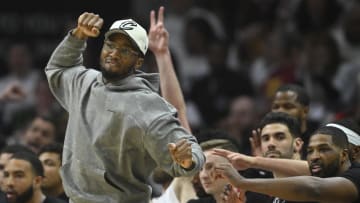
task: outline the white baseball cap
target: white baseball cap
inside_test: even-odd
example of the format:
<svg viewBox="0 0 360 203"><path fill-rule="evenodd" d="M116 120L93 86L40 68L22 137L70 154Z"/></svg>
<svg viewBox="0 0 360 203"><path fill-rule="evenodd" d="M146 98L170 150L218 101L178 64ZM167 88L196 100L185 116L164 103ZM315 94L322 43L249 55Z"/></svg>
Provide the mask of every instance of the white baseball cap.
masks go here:
<svg viewBox="0 0 360 203"><path fill-rule="evenodd" d="M118 20L113 23L110 28L105 34L105 38L107 38L112 34L117 33L121 33L127 35L137 46L141 52L145 55L148 48L148 39L146 30L139 24L137 23L132 19L126 19L122 20Z"/></svg>

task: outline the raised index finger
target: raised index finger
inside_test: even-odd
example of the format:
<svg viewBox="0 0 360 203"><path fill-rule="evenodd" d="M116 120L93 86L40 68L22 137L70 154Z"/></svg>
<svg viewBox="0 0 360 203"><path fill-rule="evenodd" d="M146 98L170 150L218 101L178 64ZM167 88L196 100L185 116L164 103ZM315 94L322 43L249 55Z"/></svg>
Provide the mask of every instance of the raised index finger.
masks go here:
<svg viewBox="0 0 360 203"><path fill-rule="evenodd" d="M158 22L164 23L164 9L165 9L162 5L159 9L158 14Z"/></svg>

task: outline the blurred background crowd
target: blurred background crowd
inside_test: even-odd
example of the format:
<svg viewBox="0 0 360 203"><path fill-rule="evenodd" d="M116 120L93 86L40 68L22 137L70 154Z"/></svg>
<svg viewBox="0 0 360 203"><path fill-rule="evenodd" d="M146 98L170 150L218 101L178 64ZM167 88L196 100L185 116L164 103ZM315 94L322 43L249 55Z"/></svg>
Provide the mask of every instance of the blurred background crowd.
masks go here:
<svg viewBox="0 0 360 203"><path fill-rule="evenodd" d="M2 8L0 14L0 89L1 93L11 84L15 84L18 91L24 92L24 97L15 101L1 101L0 110L0 127L1 141L3 145L18 142L29 134L29 126L34 126L35 118L42 116L43 121L51 121L52 125L45 129L33 127L33 133L39 133L39 137L53 139L63 143L67 114L57 102L50 92L43 70L52 51L66 33L76 25L77 16L84 11L99 13L104 19L103 34L110 23L119 18L130 17L149 28L149 11L163 5L166 9L165 24L170 34L170 47L187 106L187 113L190 124L195 133L204 129L213 128L222 129L245 142L251 134L252 129L271 108L271 101L277 88L284 84L293 83L303 86L310 97L309 121L315 126L344 117L353 117L360 121L360 1L352 0L240 0L236 1L210 0L123 0L117 4L105 1L90 2L85 6L56 5L46 8L29 6ZM88 41L85 62L87 67L98 68L98 58L104 36ZM157 72L156 63L152 53L148 52L142 69L147 72ZM42 143L39 138L28 142L35 148ZM37 120L39 126L43 126L44 122Z"/></svg>

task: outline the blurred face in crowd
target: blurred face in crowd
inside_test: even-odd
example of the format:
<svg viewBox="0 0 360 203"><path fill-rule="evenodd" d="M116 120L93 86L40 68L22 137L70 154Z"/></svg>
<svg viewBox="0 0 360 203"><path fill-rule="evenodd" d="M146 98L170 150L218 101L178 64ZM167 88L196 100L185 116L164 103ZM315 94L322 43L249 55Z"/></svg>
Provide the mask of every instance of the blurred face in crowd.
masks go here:
<svg viewBox="0 0 360 203"><path fill-rule="evenodd" d="M331 136L323 134L314 134L310 139L309 144L307 150L307 159L311 173L314 176L326 178L324 177L331 177L335 176L339 173L341 164L342 154L343 150L333 144Z"/></svg>
<svg viewBox="0 0 360 203"><path fill-rule="evenodd" d="M36 153L38 153L39 149L44 146L53 142L54 142L56 134L55 130L55 126L50 122L43 119L39 117L34 119L26 131L24 137L24 141L27 146Z"/></svg>
<svg viewBox="0 0 360 203"><path fill-rule="evenodd" d="M0 156L0 186L2 189L3 181L3 173L5 166L5 165L8 161L12 155L11 153L1 153Z"/></svg>
<svg viewBox="0 0 360 203"><path fill-rule="evenodd" d="M284 158L289 159L293 158L295 152L299 152L301 148L302 144L300 138L293 138L287 126L283 124L279 123L272 123L274 124L269 124L263 127L261 131L261 138L260 136L261 144L261 148L264 157L275 158Z"/></svg>
<svg viewBox="0 0 360 203"><path fill-rule="evenodd" d="M223 163L227 163L228 161L226 158L216 155L211 154L211 151L205 151L204 153L206 158L206 162L205 163L200 171L199 176L201 183L206 193L210 194L214 196L220 195L224 190L225 184L226 186L228 182L223 178L218 178L215 172L215 164Z"/></svg>
<svg viewBox="0 0 360 203"><path fill-rule="evenodd" d="M229 121L230 125L242 130L252 126L254 123L256 119L256 114L254 101L250 97L242 96L237 98L235 98L230 107Z"/></svg>
<svg viewBox="0 0 360 203"><path fill-rule="evenodd" d="M8 64L10 71L18 75L22 75L27 72L25 71L31 68L32 59L30 58L32 57L26 45L22 44L15 44L10 48L8 58Z"/></svg>
<svg viewBox="0 0 360 203"><path fill-rule="evenodd" d="M7 199L9 203L22 203L29 202L33 197L34 191L40 188L41 181L41 177L34 174L32 167L30 163L24 160L16 159L10 159L5 166L4 173L4 186L3 188L6 195L6 199Z"/></svg>
<svg viewBox="0 0 360 203"><path fill-rule="evenodd" d="M44 168L44 176L42 184L42 188L46 189L47 190L62 187L62 181L60 175L60 170L61 164L60 155L56 153L52 152L44 152L39 155L39 158Z"/></svg>
<svg viewBox="0 0 360 203"><path fill-rule="evenodd" d="M274 99L272 103L272 112L283 112L288 114L298 119L301 123L305 122L307 118L308 108L299 103L297 100L298 95L295 92L291 91L284 91L286 92L278 91L280 92L276 92Z"/></svg>

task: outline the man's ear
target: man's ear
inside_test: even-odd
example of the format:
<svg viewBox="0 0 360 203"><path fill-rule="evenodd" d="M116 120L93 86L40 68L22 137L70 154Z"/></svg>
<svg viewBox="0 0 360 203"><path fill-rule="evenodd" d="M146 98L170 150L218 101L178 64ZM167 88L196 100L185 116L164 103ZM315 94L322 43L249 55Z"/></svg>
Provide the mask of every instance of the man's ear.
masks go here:
<svg viewBox="0 0 360 203"><path fill-rule="evenodd" d="M40 188L42 184L43 178L42 176L35 176L33 180L33 184L35 188Z"/></svg>
<svg viewBox="0 0 360 203"><path fill-rule="evenodd" d="M353 146L350 154L351 157L350 158L351 161L356 161L358 158L360 161L360 146Z"/></svg>
<svg viewBox="0 0 360 203"><path fill-rule="evenodd" d="M345 163L344 162L349 160L350 159L349 154L349 150L347 149L343 149L341 152L340 156L341 162L341 163Z"/></svg>
<svg viewBox="0 0 360 203"><path fill-rule="evenodd" d="M144 58L139 57L136 62L135 65L135 69L136 69L140 68L143 64L144 62Z"/></svg>
<svg viewBox="0 0 360 203"><path fill-rule="evenodd" d="M296 153L300 153L303 146L304 142L301 138L297 137L296 139L295 137L293 144L294 152Z"/></svg>
<svg viewBox="0 0 360 203"><path fill-rule="evenodd" d="M302 112L303 116L302 114L303 119L306 119L309 112L309 107L308 106L304 106L303 109L303 114Z"/></svg>

